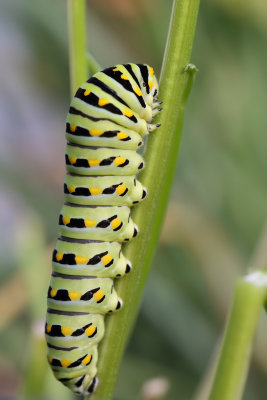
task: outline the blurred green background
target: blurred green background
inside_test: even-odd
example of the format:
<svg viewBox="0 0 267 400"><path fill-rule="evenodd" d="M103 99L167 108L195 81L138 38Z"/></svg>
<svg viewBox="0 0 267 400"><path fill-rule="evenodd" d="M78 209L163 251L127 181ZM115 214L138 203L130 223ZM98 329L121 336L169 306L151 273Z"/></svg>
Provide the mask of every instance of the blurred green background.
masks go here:
<svg viewBox="0 0 267 400"><path fill-rule="evenodd" d="M260 0L245 2L238 0L202 0L192 58L199 71L186 111L184 131L179 162L166 219L154 264L146 289L140 313L123 361L116 390L115 400L151 399L147 385L150 379L162 377L158 383L165 394L164 399L206 400L214 359L231 299L235 278L246 272L249 266L266 267L266 231L267 115L266 45L267 33L267 3ZM71 393L54 380L46 364L42 319L45 313L46 295L50 271L50 256L57 233L57 218L63 199L64 155L64 125L69 103L68 54L66 0L1 0L0 20L1 51L0 96L1 141L0 154L0 176L2 189L0 197L1 239L0 298L0 399L73 399ZM152 64L159 75L171 10L171 0L87 0L88 48L103 67L129 61ZM267 323L262 317L255 344L255 348L244 400L265 400L267 396Z"/></svg>

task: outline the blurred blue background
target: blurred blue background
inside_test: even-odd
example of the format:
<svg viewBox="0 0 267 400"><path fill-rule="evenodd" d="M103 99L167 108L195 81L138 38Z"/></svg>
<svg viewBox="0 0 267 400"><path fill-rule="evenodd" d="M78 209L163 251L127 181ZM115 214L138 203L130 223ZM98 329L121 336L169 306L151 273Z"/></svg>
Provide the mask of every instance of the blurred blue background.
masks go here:
<svg viewBox="0 0 267 400"><path fill-rule="evenodd" d="M266 267L266 261L267 135L267 84L266 75L267 3L260 0L245 3L238 0L202 0L192 58L199 70L187 108L179 163L163 230L139 316L122 364L116 391L116 400L152 399L148 381L153 378L163 378L157 382L165 395L152 398L206 400L215 356L232 295L235 278L246 272L249 266ZM71 399L72 395L54 380L47 366L42 330L50 268L50 256L57 233L57 218L63 199L64 155L64 130L69 101L69 85L66 0L2 0L0 18L1 55L0 76L0 109L1 131L0 164L1 193L0 200L1 233L0 304L0 399ZM88 48L103 67L125 62L150 63L159 75L171 10L171 0L87 0ZM267 391L267 322L262 318L258 332L244 400L265 400Z"/></svg>

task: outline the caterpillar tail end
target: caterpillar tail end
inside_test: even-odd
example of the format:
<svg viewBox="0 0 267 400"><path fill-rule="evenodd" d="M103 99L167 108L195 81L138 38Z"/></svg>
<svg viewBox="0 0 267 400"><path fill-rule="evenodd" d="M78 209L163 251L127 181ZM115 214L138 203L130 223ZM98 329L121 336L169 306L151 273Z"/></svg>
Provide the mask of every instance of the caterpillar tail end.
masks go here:
<svg viewBox="0 0 267 400"><path fill-rule="evenodd" d="M82 394L85 396L85 395L89 395L94 393L98 385L99 381L97 377L95 376L91 381L89 384L89 386L85 387L84 386L84 390ZM89 375L86 375L85 380L87 376L90 380L91 379Z"/></svg>
<svg viewBox="0 0 267 400"><path fill-rule="evenodd" d="M95 376L93 379L92 376L88 374L85 374L77 378L71 379L67 379L66 382L61 382L76 394L84 396L90 395L94 393L98 385L99 379Z"/></svg>

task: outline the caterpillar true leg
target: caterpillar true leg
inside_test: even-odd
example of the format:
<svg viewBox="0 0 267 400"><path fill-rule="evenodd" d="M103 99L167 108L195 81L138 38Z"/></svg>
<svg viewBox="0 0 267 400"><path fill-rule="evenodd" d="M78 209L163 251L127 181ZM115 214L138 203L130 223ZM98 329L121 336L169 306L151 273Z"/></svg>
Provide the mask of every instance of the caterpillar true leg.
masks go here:
<svg viewBox="0 0 267 400"><path fill-rule="evenodd" d="M72 100L67 118L66 129L67 146L66 151L66 167L67 173L64 183L64 195L65 203L59 215L59 237L53 253L52 264L53 270L48 293L48 304L47 319L45 327L48 351L48 360L57 379L73 391L84 395L92 393L97 385L97 346L104 336L104 314L120 310L122 303L114 288L113 278L122 276L131 270L131 263L122 255L121 242L129 241L138 234L138 229L130 217L130 207L142 201L146 196L146 190L136 178L136 174L145 166L143 158L135 152L143 143L143 137L161 124L151 124L152 117L162 110L158 106L162 103L157 101L158 85L153 69L147 65L130 63L109 68L97 73L80 87Z"/></svg>

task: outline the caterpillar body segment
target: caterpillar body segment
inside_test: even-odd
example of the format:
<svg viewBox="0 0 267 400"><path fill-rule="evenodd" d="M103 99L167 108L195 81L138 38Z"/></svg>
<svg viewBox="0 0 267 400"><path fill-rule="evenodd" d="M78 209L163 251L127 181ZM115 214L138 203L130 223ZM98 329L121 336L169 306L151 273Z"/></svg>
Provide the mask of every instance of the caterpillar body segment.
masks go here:
<svg viewBox="0 0 267 400"><path fill-rule="evenodd" d="M138 229L132 220L130 214L130 208L144 199L147 193L145 188L136 178L136 174L145 167L144 159L136 151L143 143L143 137L160 125L151 123L152 117L161 110L157 100L158 86L153 69L147 65L130 63L112 67L96 73L78 89L71 103L66 124L66 168L67 172L64 183L64 203L59 216L59 237L56 243L52 258L52 274L48 292L48 309L45 329L47 344L48 361L54 373L55 377L75 393L85 395L92 393L97 388L97 346L104 336L104 316L122 308L122 302L114 288L114 278L119 278L131 271L132 266L122 253L122 243L129 241L137 235Z"/></svg>
<svg viewBox="0 0 267 400"><path fill-rule="evenodd" d="M100 207L94 206L81 206L75 207L65 204L60 212L59 221L59 231L61 236L78 239L108 241L116 241L121 242L131 240L137 233L137 228L130 217L130 208L126 206L104 206Z"/></svg>
<svg viewBox="0 0 267 400"><path fill-rule="evenodd" d="M122 150L105 148L89 147L81 147L77 145L68 144L66 148L66 168L68 172L83 175L87 175L91 176L96 175L100 175L104 176L109 175L116 175L127 176L136 174L144 168L144 159L138 154L129 150Z"/></svg>
<svg viewBox="0 0 267 400"><path fill-rule="evenodd" d="M79 204L80 205L115 205L120 206L124 205L131 206L143 200L146 196L146 190L140 182L133 176L98 176L94 177L90 176L72 176L67 174L64 183L64 198L66 202Z"/></svg>
<svg viewBox="0 0 267 400"><path fill-rule="evenodd" d="M129 150L135 150L143 145L143 140L139 133L124 127L120 127L114 122L105 120L95 121L76 115L68 114L66 126L66 138L69 142L86 146L105 147L110 147Z"/></svg>
<svg viewBox="0 0 267 400"><path fill-rule="evenodd" d="M73 313L72 318L67 315L61 315L61 318L59 322L58 314L51 312L47 314L47 320L45 330L50 344L59 347L64 347L68 346L73 347L87 347L90 340L90 346L94 346L102 339L104 332L104 318L102 314L81 314Z"/></svg>
<svg viewBox="0 0 267 400"><path fill-rule="evenodd" d="M112 278L103 278L75 276L75 279L62 278L61 276L53 275L52 276L48 293L48 309L55 309L61 311L75 311L85 313L92 313L94 314L99 312L99 304L101 304L101 312L104 314L117 310L121 308L122 302L114 289L114 284Z"/></svg>
<svg viewBox="0 0 267 400"><path fill-rule="evenodd" d="M108 277L114 278L119 277L131 271L131 262L125 258L121 250L121 244L117 242L83 241L77 242L62 240L58 240L56 244L52 259L53 269L54 272L70 275L80 275L92 277L99 277L103 278Z"/></svg>

